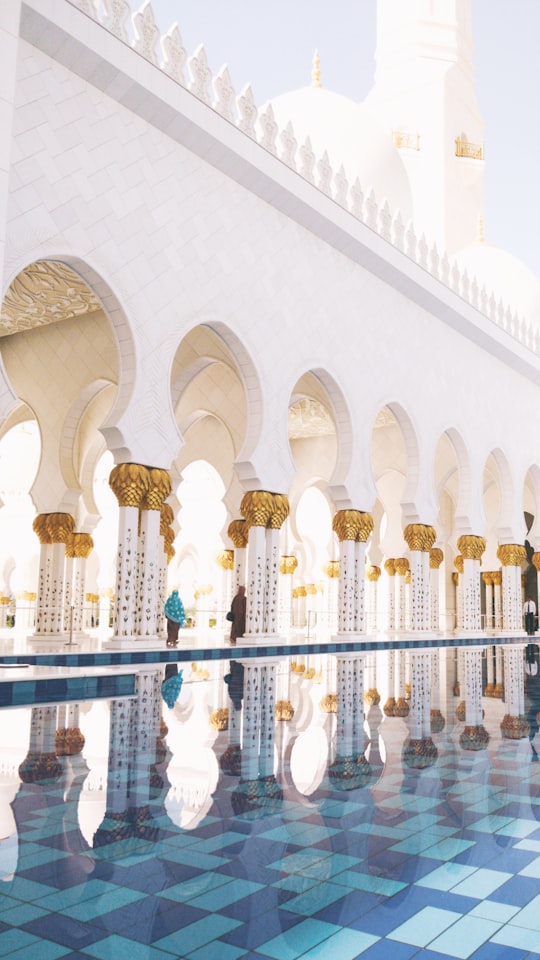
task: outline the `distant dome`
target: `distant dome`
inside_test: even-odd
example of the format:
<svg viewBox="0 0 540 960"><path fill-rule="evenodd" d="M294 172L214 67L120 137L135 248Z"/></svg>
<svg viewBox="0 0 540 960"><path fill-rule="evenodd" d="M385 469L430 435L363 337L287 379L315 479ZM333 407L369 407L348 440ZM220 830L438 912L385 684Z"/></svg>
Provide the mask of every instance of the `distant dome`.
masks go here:
<svg viewBox="0 0 540 960"><path fill-rule="evenodd" d="M270 101L279 130L283 130L290 120L299 148L309 136L316 158L320 159L326 149L334 174L343 165L350 186L357 176L365 197L373 187L378 204L387 199L392 215L399 210L404 224L412 217L413 206L408 177L400 156L389 135L378 123L367 107L321 87L309 86L284 94Z"/></svg>
<svg viewBox="0 0 540 960"><path fill-rule="evenodd" d="M456 259L462 270L466 268L470 281L475 277L480 290L485 286L489 298L492 292L498 305L500 299L505 308L509 308L512 314L517 313L520 319L524 318L540 329L540 282L529 268L515 256L506 251L482 241L477 241L456 254Z"/></svg>

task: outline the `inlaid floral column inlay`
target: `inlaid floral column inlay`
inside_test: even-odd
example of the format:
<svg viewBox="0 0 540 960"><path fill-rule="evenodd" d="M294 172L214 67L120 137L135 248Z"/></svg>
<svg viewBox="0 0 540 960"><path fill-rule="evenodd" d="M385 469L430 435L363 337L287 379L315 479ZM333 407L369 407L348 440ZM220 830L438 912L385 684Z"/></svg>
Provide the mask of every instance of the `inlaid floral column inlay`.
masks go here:
<svg viewBox="0 0 540 960"><path fill-rule="evenodd" d="M512 633L523 633L522 615L521 565L526 559L526 551L524 546L517 544L503 544L498 547L497 556L502 565L502 616L503 620L502 629Z"/></svg>
<svg viewBox="0 0 540 960"><path fill-rule="evenodd" d="M114 636L119 639L135 637L137 631L138 597L138 539L139 509L150 488L150 479L148 467L132 463L123 463L114 467L109 478L109 483L118 500L119 508L119 523L116 590L114 624Z"/></svg>
<svg viewBox="0 0 540 960"><path fill-rule="evenodd" d="M410 595L411 631L426 631L431 628L430 613L430 552L436 539L436 531L432 526L417 523L407 525L404 531L404 538L410 550L410 568L411 574Z"/></svg>
<svg viewBox="0 0 540 960"><path fill-rule="evenodd" d="M63 634L64 615L65 545L75 526L75 522L72 516L66 513L39 514L33 521L33 528L40 541L40 561L37 602L36 607L36 636Z"/></svg>
<svg viewBox="0 0 540 960"><path fill-rule="evenodd" d="M470 535L461 535L458 540L457 545L463 560L463 574L460 578L463 612L463 630L467 633L480 633L482 629L481 614L480 565L482 556L485 550L486 542L482 537Z"/></svg>
<svg viewBox="0 0 540 960"><path fill-rule="evenodd" d="M502 587L502 570L492 572L494 591L494 629L500 632L503 628Z"/></svg>
<svg viewBox="0 0 540 960"><path fill-rule="evenodd" d="M489 741L489 735L483 724L482 693L482 648L461 648L461 688L465 709L465 726L460 736L460 744L464 749L471 750L485 749Z"/></svg>
<svg viewBox="0 0 540 960"><path fill-rule="evenodd" d="M456 628L459 633L463 632L464 626L463 593L463 576L464 564L462 555L457 555L454 559L454 565L456 569L454 582L456 587Z"/></svg>
<svg viewBox="0 0 540 960"><path fill-rule="evenodd" d="M367 540L373 529L373 520L370 514L356 510L340 510L334 517L332 525L340 543L340 563L338 629L338 634L349 634L360 633L364 631L365 557Z"/></svg>

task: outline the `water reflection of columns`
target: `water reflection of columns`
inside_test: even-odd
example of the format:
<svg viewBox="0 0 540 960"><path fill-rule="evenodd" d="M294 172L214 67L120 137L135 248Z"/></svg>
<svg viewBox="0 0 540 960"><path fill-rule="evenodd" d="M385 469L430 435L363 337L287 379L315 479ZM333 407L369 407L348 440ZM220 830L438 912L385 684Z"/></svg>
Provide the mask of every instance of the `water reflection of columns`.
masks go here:
<svg viewBox="0 0 540 960"><path fill-rule="evenodd" d="M273 777L276 691L276 673L277 661L265 660L256 662L243 660L244 672L244 692L243 709L241 777L243 781L249 783Z"/></svg>
<svg viewBox="0 0 540 960"><path fill-rule="evenodd" d="M409 736L404 745L402 753L403 759L407 766L417 768L431 766L438 756L437 748L433 742L431 735L431 655L430 651L422 651L410 650L411 693L409 719L408 718Z"/></svg>
<svg viewBox="0 0 540 960"><path fill-rule="evenodd" d="M505 632L518 633L523 633L522 613L521 565L526 559L526 551L524 546L517 544L503 544L498 547L497 556L502 565L502 609L503 623L502 628Z"/></svg>
<svg viewBox="0 0 540 960"><path fill-rule="evenodd" d="M434 547L430 550L429 558L430 574L430 625L432 631L438 632L440 628L439 594L440 596L439 585L439 581L440 575L439 570L444 557L443 551L440 548Z"/></svg>
<svg viewBox="0 0 540 960"><path fill-rule="evenodd" d="M499 570L492 573L494 589L494 629L500 632L503 628L502 599L502 572Z"/></svg>
<svg viewBox="0 0 540 960"><path fill-rule="evenodd" d="M386 654L387 658L387 686L388 694L387 699L383 707L383 711L386 716L390 717L394 716L396 702L394 693L395 689L395 665L394 650L388 650Z"/></svg>
<svg viewBox="0 0 540 960"><path fill-rule="evenodd" d="M396 676L394 716L405 717L409 714L409 704L406 698L407 674L407 652L404 650L399 650L395 651L396 668L395 672Z"/></svg>
<svg viewBox="0 0 540 960"><path fill-rule="evenodd" d="M339 779L340 783L350 781L352 786L358 786L358 776L367 776L369 769L364 753L365 744L364 727L364 657L358 654L337 655L337 705L335 751L335 758L329 770L330 779Z"/></svg>
<svg viewBox="0 0 540 960"><path fill-rule="evenodd" d="M416 523L406 525L404 532L404 538L409 548L411 580L410 585L410 629L415 632L429 630L431 626L430 601L430 552L436 538L436 531L432 526Z"/></svg>
<svg viewBox="0 0 540 960"><path fill-rule="evenodd" d="M380 695L377 686L377 653L374 651L367 655L365 675L366 679L366 683L365 702L370 706L377 706L380 702Z"/></svg>
<svg viewBox="0 0 540 960"><path fill-rule="evenodd" d="M458 538L458 548L463 559L463 572L460 583L462 589L463 607L463 631L467 634L478 634L482 632L481 613L480 568L481 559L485 550L486 542L481 536L463 535Z"/></svg>
<svg viewBox="0 0 540 960"><path fill-rule="evenodd" d="M381 575L381 568L375 565L369 565L366 570L366 578L368 582L367 603L367 630L371 635L377 631L378 623L378 618L377 614L378 610L378 581Z"/></svg>
<svg viewBox="0 0 540 960"><path fill-rule="evenodd" d="M65 545L75 526L75 522L72 516L66 513L51 513L37 515L33 522L33 528L40 541L40 557L35 636L54 635L63 635L64 613Z"/></svg>
<svg viewBox="0 0 540 960"><path fill-rule="evenodd" d="M504 682L506 713L500 725L502 736L507 739L520 739L529 735L529 726L525 714L524 661L524 645L505 645L503 649L504 669Z"/></svg>
<svg viewBox="0 0 540 960"><path fill-rule="evenodd" d="M465 726L460 736L460 744L465 749L476 750L484 749L489 741L489 735L483 724L482 691L482 659L483 649L478 647L470 648L461 649L461 661L462 667L461 686L465 707Z"/></svg>
<svg viewBox="0 0 540 960"><path fill-rule="evenodd" d="M503 650L502 646L497 645L495 649L495 685L493 694L494 698L500 699L504 699L504 684L505 680L504 675L504 669Z"/></svg>
<svg viewBox="0 0 540 960"><path fill-rule="evenodd" d="M19 775L24 783L33 783L46 780L56 781L61 775L63 768L56 754L57 707L53 706L31 707L30 733L28 751L26 756L19 767Z"/></svg>
<svg viewBox="0 0 540 960"><path fill-rule="evenodd" d="M494 649L493 645L488 645L486 649L486 686L484 692L484 696L490 698L494 697L495 681L495 670Z"/></svg>
<svg viewBox="0 0 540 960"><path fill-rule="evenodd" d="M441 733L445 725L445 720L440 708L440 650L436 649L431 653L431 679L430 696L431 700L430 721L430 727L431 733Z"/></svg>
<svg viewBox="0 0 540 960"><path fill-rule="evenodd" d="M406 575L409 569L409 561L405 558L396 558L394 562L396 574L395 583L396 630L404 632L406 628Z"/></svg>
<svg viewBox="0 0 540 960"><path fill-rule="evenodd" d="M387 592L387 629L391 632L396 629L396 596L395 579L396 571L394 558L388 558L384 563L384 569L390 579Z"/></svg>

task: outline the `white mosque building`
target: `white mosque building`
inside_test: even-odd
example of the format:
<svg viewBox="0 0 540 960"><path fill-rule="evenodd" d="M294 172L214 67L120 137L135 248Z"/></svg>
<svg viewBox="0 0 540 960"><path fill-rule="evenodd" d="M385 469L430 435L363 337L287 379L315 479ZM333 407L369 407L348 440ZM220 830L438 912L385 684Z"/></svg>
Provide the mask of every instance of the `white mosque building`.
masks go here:
<svg viewBox="0 0 540 960"><path fill-rule="evenodd" d="M235 92L226 67L213 76L202 45L193 54L184 49L180 23L160 37L150 2L133 11L126 0L11 0L0 7L3 136L0 145L0 230L3 271L0 388L0 611L26 618L36 647L110 619L112 645L163 644L163 602L175 586L198 625L221 627L237 584L248 586L246 644L278 639L315 622L343 640L381 634L520 635L525 591L536 599L540 543L540 283L521 262L486 242L483 231L484 130L474 90L470 0L378 0L376 72L370 95L360 104L327 90L316 55L309 85L257 107L249 85Z"/></svg>

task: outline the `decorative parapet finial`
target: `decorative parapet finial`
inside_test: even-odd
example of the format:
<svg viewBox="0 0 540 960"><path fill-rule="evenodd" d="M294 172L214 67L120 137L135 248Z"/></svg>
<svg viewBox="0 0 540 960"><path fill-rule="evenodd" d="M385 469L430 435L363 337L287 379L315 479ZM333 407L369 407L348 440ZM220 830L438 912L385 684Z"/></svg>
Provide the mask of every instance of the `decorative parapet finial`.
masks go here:
<svg viewBox="0 0 540 960"><path fill-rule="evenodd" d="M319 54L317 48L314 52L312 63L311 78L311 86L315 88L321 88L321 80L320 59Z"/></svg>

